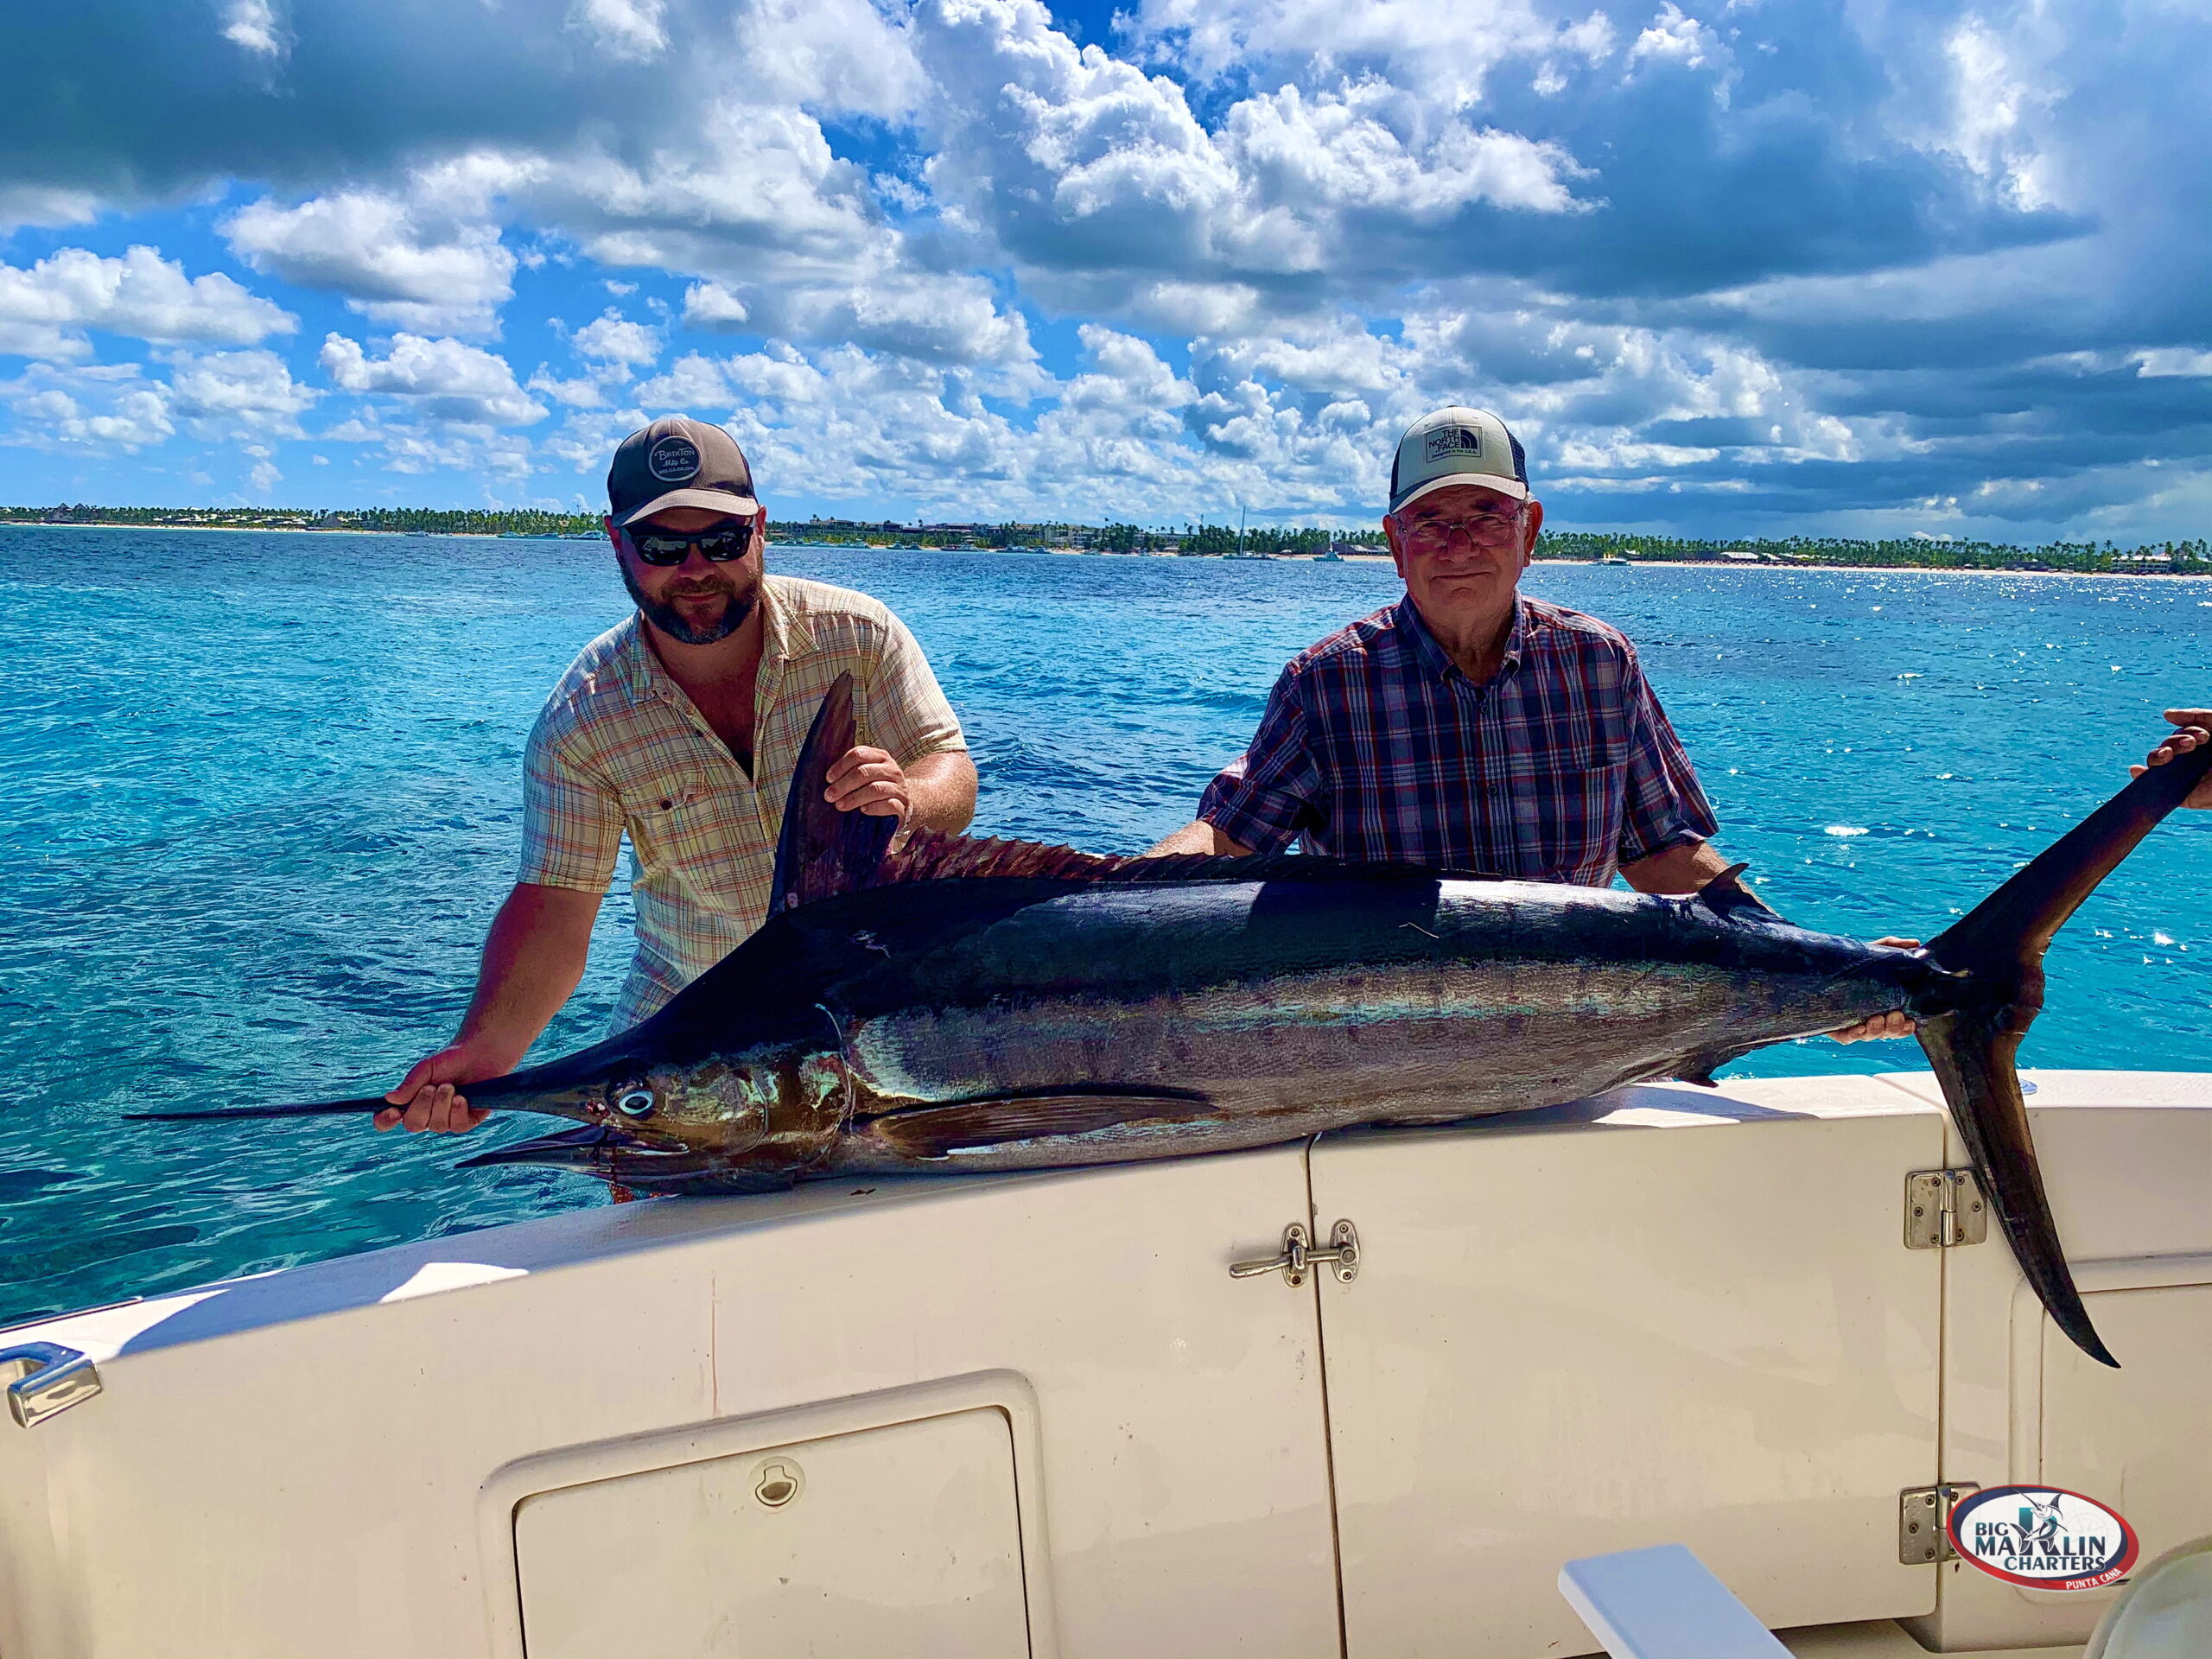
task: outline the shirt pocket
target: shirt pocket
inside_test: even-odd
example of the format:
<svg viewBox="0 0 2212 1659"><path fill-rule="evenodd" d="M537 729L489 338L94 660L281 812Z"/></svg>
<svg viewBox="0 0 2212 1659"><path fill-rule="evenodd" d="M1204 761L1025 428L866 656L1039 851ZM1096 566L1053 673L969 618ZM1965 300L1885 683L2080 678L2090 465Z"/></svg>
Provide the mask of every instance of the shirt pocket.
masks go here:
<svg viewBox="0 0 2212 1659"><path fill-rule="evenodd" d="M1531 723L1523 743L1516 745L1506 779L1509 810L1513 824L1516 873L1536 879L1588 882L1601 880L1619 844L1632 752L1630 732L1592 720L1557 722L1547 731L1541 723Z"/></svg>
<svg viewBox="0 0 2212 1659"><path fill-rule="evenodd" d="M696 866L709 855L714 841L715 807L705 779L686 776L653 780L621 790L620 799L626 828L639 864L647 871Z"/></svg>
<svg viewBox="0 0 2212 1659"><path fill-rule="evenodd" d="M1606 780L1616 787L1625 776L1631 757L1631 737L1624 724L1604 722L1594 719L1548 720L1540 714L1516 718L1510 712L1502 712L1492 739L1504 756L1503 777L1513 787L1580 795L1585 781Z"/></svg>
<svg viewBox="0 0 2212 1659"><path fill-rule="evenodd" d="M1560 879L1600 883L1617 860L1624 824L1626 797L1633 757L1630 734L1624 729L1592 726L1577 759L1559 781L1557 817L1548 827L1548 855Z"/></svg>

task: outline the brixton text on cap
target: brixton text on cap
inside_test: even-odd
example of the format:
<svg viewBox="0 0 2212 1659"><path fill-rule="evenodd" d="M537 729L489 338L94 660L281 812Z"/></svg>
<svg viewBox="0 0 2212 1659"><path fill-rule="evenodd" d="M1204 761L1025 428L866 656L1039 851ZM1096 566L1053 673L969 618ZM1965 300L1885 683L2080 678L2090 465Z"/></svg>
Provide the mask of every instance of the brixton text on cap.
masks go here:
<svg viewBox="0 0 2212 1659"><path fill-rule="evenodd" d="M1392 468L1389 511L1395 514L1423 494L1454 485L1474 485L1524 501L1529 496L1524 451L1499 416L1487 410L1452 405L1427 415L1408 428L1399 442Z"/></svg>
<svg viewBox="0 0 2212 1659"><path fill-rule="evenodd" d="M734 438L720 426L680 416L663 417L630 435L617 447L607 478L611 515L618 529L669 508L692 507L734 515L751 515L757 512L748 462Z"/></svg>

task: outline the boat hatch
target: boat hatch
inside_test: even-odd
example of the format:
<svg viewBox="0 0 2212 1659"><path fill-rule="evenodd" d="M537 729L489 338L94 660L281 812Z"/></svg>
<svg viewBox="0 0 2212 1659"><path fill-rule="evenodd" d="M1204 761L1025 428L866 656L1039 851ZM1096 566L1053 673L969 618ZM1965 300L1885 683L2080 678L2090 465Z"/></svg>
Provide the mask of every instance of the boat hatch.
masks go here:
<svg viewBox="0 0 2212 1659"><path fill-rule="evenodd" d="M1030 1652L1011 1425L1003 1411L985 1408L589 1482L527 1497L514 1510L514 1537L526 1648L532 1659L635 1659L643 1614L658 1651L766 1659L789 1655L889 1653L950 1659L1027 1659Z"/></svg>

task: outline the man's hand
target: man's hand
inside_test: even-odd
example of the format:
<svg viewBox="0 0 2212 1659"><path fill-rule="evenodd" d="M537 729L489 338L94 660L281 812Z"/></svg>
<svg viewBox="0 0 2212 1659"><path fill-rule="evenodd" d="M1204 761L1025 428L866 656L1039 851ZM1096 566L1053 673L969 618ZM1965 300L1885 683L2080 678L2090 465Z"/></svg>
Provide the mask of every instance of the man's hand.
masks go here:
<svg viewBox="0 0 2212 1659"><path fill-rule="evenodd" d="M404 1124L410 1133L464 1133L478 1127L489 1116L489 1110L472 1108L455 1087L503 1074L512 1068L504 1057L490 1053L481 1043L463 1038L418 1062L385 1097L392 1105L375 1114L374 1127L380 1132Z"/></svg>
<svg viewBox="0 0 2212 1659"><path fill-rule="evenodd" d="M873 747L857 746L850 749L832 766L827 775L826 799L842 811L859 810L868 816L907 817L912 810L912 788L903 767L887 751Z"/></svg>
<svg viewBox="0 0 2212 1659"><path fill-rule="evenodd" d="M2212 709L2176 709L2164 711L2164 717L2179 729L2148 753L2145 765L2130 766L2131 775L2139 777L2148 769L2212 742ZM2185 807L2212 810L2212 775L2207 775L2182 803Z"/></svg>
<svg viewBox="0 0 2212 1659"><path fill-rule="evenodd" d="M1916 1031L1916 1023L1904 1011L1891 1011L1871 1017L1853 1026L1828 1033L1834 1040L1841 1043L1908 1036ZM1915 938L1885 937L1872 942L1878 945L1905 949L1916 949L1923 942Z"/></svg>

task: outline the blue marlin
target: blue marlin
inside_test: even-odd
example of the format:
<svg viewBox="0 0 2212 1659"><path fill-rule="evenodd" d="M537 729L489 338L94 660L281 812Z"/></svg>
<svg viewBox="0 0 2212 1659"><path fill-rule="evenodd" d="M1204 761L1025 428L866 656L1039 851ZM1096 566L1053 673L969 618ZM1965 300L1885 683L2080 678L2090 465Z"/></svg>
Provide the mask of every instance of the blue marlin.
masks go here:
<svg viewBox="0 0 2212 1659"><path fill-rule="evenodd" d="M2129 785L1923 949L1890 948L1787 925L1728 871L1692 897L1669 898L1314 856L1125 858L1031 843L919 835L894 849L893 820L838 812L823 799L826 768L855 741L850 682L840 680L819 709L791 785L766 923L722 961L636 1028L565 1058L467 1087L472 1104L572 1119L575 1129L487 1151L465 1165L553 1164L657 1194L754 1192L810 1179L1070 1166L1253 1147L1357 1125L1442 1122L1548 1106L1647 1079L1710 1080L1716 1066L1763 1046L1906 1009L2013 1254L2060 1327L2089 1354L2111 1364L2069 1274L2037 1163L2013 1058L2043 1000L2042 957L2056 929L2212 765L2212 747L2172 761ZM367 1099L147 1115L167 1119L373 1112L385 1103Z"/></svg>

